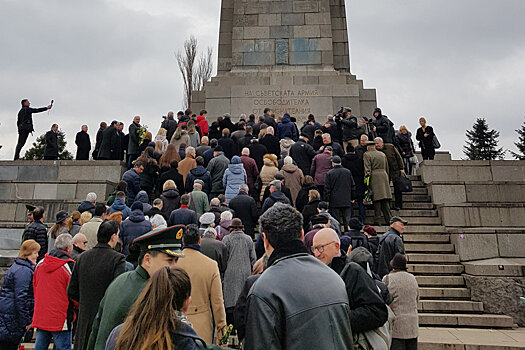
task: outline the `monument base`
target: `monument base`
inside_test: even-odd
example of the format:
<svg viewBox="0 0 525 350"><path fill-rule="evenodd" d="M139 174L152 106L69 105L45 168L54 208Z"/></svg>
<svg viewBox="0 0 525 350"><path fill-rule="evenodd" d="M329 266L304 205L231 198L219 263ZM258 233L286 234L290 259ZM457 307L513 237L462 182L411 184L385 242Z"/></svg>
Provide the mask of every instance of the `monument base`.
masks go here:
<svg viewBox="0 0 525 350"><path fill-rule="evenodd" d="M325 69L313 68L306 66L278 66L270 68L246 69L236 69L213 78L206 85L204 91L193 91L192 110L206 109L209 116L214 117L230 113L235 120L243 113L247 115L252 114L258 116L263 115L264 109L268 107L278 116L288 113L299 121L304 121L309 114L314 114L320 120L324 120L328 114L334 114L342 107L350 107L355 116L371 116L377 105L375 89L364 89L362 80L358 80L355 75L345 72L335 70L331 67Z"/></svg>

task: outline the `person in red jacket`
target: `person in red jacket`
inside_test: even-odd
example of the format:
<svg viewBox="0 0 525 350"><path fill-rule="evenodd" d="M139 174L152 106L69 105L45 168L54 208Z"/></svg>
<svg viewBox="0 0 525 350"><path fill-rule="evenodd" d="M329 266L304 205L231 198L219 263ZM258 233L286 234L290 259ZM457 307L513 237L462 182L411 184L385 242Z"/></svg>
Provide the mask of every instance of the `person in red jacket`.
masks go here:
<svg viewBox="0 0 525 350"><path fill-rule="evenodd" d="M200 127L202 134L202 136L207 136L209 131L209 127L206 118L207 111L206 110L202 110L199 116L197 116L197 120L196 124Z"/></svg>
<svg viewBox="0 0 525 350"><path fill-rule="evenodd" d="M43 260L36 267L33 278L34 296L35 300L32 326L37 329L36 334L35 350L39 350L48 349L52 337L57 350L71 350L72 338L72 324L75 318L74 310L78 308L78 304L68 298L67 289L71 276L74 264L74 260L70 256L73 249L72 236L69 234L60 234L55 241L55 248L49 253L45 255Z"/></svg>

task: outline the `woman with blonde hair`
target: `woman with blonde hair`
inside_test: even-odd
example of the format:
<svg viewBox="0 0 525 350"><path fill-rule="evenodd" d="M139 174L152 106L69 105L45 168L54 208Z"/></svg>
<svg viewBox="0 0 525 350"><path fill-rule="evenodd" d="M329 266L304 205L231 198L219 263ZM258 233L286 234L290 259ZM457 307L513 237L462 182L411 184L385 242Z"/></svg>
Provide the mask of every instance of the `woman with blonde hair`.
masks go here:
<svg viewBox="0 0 525 350"><path fill-rule="evenodd" d="M90 212L86 211L80 215L79 221L80 225L82 225L88 222L92 219L92 214Z"/></svg>
<svg viewBox="0 0 525 350"><path fill-rule="evenodd" d="M259 175L262 183L260 197L261 202L264 195L264 190L269 184L269 183L275 179L275 175L278 171L278 164L276 155L270 154L266 154L263 158L263 167L262 167Z"/></svg>
<svg viewBox="0 0 525 350"><path fill-rule="evenodd" d="M25 334L31 327L34 304L33 290L32 283L34 268L37 262L38 254L41 246L34 240L30 239L23 242L17 257L12 265L7 272L0 293L0 349L18 349L19 342Z"/></svg>
<svg viewBox="0 0 525 350"><path fill-rule="evenodd" d="M159 152L157 149L155 150L161 154L162 154L165 152L167 148L169 143L167 139L167 130L164 128L160 128L154 140L157 145L158 140L159 141L161 142L161 149Z"/></svg>
<svg viewBox="0 0 525 350"><path fill-rule="evenodd" d="M161 141L155 141L155 143L154 154L157 155L156 159L159 160L164 151L163 150L163 145Z"/></svg>
<svg viewBox="0 0 525 350"><path fill-rule="evenodd" d="M433 140L435 135L432 127L427 125L426 124L426 120L423 116L419 118L419 123L421 127L417 129L416 135L416 139L419 141L419 145L421 149L423 160L433 160L435 155L435 149Z"/></svg>
<svg viewBox="0 0 525 350"><path fill-rule="evenodd" d="M79 211L72 211L71 216L68 220L68 229L69 233L73 236L77 234L80 230L81 226L80 220L81 214Z"/></svg>
<svg viewBox="0 0 525 350"><path fill-rule="evenodd" d="M196 333L184 314L188 309L191 298L191 283L188 274L182 269L178 267L164 267L155 273L149 280L144 289L132 307L124 323L113 329L106 344L106 350L117 350L140 349L163 350L182 349L189 350L206 348L206 343Z"/></svg>

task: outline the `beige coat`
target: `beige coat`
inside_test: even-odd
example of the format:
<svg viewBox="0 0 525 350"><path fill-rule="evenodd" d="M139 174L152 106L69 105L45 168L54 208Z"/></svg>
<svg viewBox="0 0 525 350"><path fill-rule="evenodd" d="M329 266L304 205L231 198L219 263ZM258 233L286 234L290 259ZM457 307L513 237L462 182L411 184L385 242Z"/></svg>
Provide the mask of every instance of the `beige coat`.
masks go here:
<svg viewBox="0 0 525 350"><path fill-rule="evenodd" d="M175 145L177 152L179 151L180 147L180 145L184 143L187 146L185 147L190 147L191 145L191 140L186 130L183 130L180 138L177 141L173 136L170 142L171 144Z"/></svg>
<svg viewBox="0 0 525 350"><path fill-rule="evenodd" d="M367 177L370 177L370 186L373 193L373 201L378 201L384 199L391 199L392 197L388 172L388 163L385 154L373 148L364 154L365 182Z"/></svg>
<svg viewBox="0 0 525 350"><path fill-rule="evenodd" d="M226 321L226 317L223 298L222 285L217 262L209 258L200 252L190 248L183 249L184 258L178 260L177 266L182 268L188 273L191 283L191 300L187 314L188 318L197 334L208 344L214 344L213 339L213 331L214 329L213 320L215 320L215 326L218 336L221 337L227 326Z"/></svg>
<svg viewBox="0 0 525 350"><path fill-rule="evenodd" d="M392 310L396 316L393 326L392 338L400 339L412 339L418 337L418 313L417 306L419 299L419 291L416 279L412 274L404 271L392 272L383 277L383 281L387 286L393 301L391 305Z"/></svg>
<svg viewBox="0 0 525 350"><path fill-rule="evenodd" d="M297 167L296 165L292 164L285 164L281 169L280 173L282 173L284 177L284 183L286 187L290 190L294 206L295 206L295 202L298 194L302 187L303 182L304 178L302 170Z"/></svg>
<svg viewBox="0 0 525 350"><path fill-rule="evenodd" d="M196 167L197 165L195 159L188 155L187 154L185 158L184 159L180 161L177 168L179 173L183 176L183 181L185 185L186 176L189 174L190 170Z"/></svg>
<svg viewBox="0 0 525 350"><path fill-rule="evenodd" d="M263 166L261 170L259 175L262 182L262 186L261 190L260 199L262 201L264 195L264 191L271 181L275 180L275 175L278 171L277 163L277 159L275 155L266 154L263 159Z"/></svg>
<svg viewBox="0 0 525 350"><path fill-rule="evenodd" d="M92 219L81 226L79 233L81 233L85 235L88 241L86 250L92 249L98 242L97 237L97 235L99 227L103 221L100 217L93 217Z"/></svg>

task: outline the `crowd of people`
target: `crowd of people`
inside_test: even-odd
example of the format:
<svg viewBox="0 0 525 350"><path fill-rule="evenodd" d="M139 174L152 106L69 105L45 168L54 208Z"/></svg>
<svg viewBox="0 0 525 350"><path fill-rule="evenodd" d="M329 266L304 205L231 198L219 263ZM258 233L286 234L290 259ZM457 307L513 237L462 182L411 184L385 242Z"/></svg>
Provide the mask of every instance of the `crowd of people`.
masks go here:
<svg viewBox="0 0 525 350"><path fill-rule="evenodd" d="M129 168L106 201L98 201L96 193L89 193L74 213L58 212L53 227L46 229L44 207L28 207L29 224L25 230L19 257L8 271L0 296L0 345L15 349L21 339L36 328L36 349L46 349L52 338L57 349L85 349L176 348L191 349L213 344L223 345L232 331L247 349L288 348L351 349L355 346L370 349L369 331L386 332L384 348L417 349L417 281L407 270L402 234L407 221L391 214L391 183L411 172L415 154L410 132L402 125L396 133L392 122L377 107L371 119L354 117L348 107L338 113L319 123L312 114L300 129L291 115L275 116L267 108L260 118L242 116L236 124L227 113L208 125L204 110L198 116L189 111L167 114L155 138L140 125L140 117L135 117L127 135L122 134L123 124L115 121L99 130L92 158L126 160ZM425 160L434 158L433 130L422 117L417 135ZM373 226L365 225L366 208L372 201L375 211L374 224L390 226L380 238ZM394 185L395 209L402 208L402 193ZM78 150L77 159L88 156L91 150ZM21 304L25 317L13 317ZM15 293L16 288L26 288L27 293Z"/></svg>

